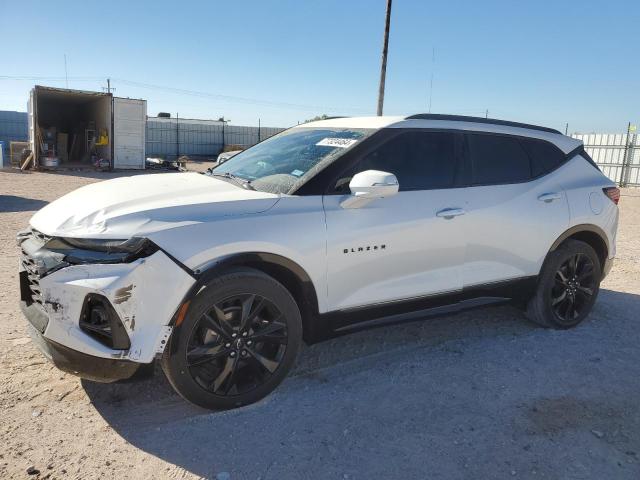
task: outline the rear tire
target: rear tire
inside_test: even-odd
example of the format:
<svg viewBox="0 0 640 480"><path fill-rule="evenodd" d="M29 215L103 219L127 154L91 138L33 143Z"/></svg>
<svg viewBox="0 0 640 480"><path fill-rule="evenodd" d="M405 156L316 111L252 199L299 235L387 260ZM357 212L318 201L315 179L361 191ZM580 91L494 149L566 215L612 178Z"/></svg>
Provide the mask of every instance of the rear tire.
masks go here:
<svg viewBox="0 0 640 480"><path fill-rule="evenodd" d="M590 312L596 300L602 275L600 261L594 249L589 245L581 241L573 240L567 240L553 252L549 253L543 265L539 278L536 293L530 300L527 307L527 317L536 324L549 328L563 329L572 328L584 320Z"/></svg>
<svg viewBox="0 0 640 480"><path fill-rule="evenodd" d="M220 276L207 285L192 301L182 324L175 329L162 357L162 367L173 388L185 399L201 407L211 409L229 409L256 402L267 395L279 385L293 366L302 338L302 324L298 306L288 290L274 279L259 271L247 268L233 270Z"/></svg>

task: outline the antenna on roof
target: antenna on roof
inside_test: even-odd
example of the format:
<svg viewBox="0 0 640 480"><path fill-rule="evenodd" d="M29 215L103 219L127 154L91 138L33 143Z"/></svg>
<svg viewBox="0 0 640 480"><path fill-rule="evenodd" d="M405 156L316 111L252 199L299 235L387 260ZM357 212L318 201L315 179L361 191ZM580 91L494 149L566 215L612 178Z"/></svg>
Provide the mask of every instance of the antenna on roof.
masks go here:
<svg viewBox="0 0 640 480"><path fill-rule="evenodd" d="M65 76L66 87L68 90L68 78L67 67L67 63L66 54L64 54L64 58Z"/></svg>
<svg viewBox="0 0 640 480"><path fill-rule="evenodd" d="M433 47L432 52L432 68L430 81L429 102L428 109L428 113L431 113L432 103L433 81L434 77L435 63L435 47Z"/></svg>

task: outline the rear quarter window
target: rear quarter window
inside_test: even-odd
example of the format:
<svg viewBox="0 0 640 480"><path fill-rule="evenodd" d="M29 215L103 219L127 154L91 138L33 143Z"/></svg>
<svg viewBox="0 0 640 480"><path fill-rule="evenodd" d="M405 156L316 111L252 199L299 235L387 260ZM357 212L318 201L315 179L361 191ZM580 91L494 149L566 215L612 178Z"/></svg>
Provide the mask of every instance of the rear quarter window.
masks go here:
<svg viewBox="0 0 640 480"><path fill-rule="evenodd" d="M546 141L531 139L520 139L521 144L529 156L531 161L531 166L532 176L535 177L545 174L555 169L563 163L565 159L564 153L554 145Z"/></svg>

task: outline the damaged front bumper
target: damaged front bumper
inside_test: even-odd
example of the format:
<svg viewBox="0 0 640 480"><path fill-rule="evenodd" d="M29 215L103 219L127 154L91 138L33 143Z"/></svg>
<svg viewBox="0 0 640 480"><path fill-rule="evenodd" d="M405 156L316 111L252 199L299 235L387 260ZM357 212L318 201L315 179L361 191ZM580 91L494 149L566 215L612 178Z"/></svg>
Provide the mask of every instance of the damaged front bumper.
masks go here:
<svg viewBox="0 0 640 480"><path fill-rule="evenodd" d="M48 339L31 324L29 328L29 333L32 339L46 357L59 369L86 379L98 382L107 383L127 379L133 376L140 366L140 363L124 360L102 358L82 353ZM24 305L23 311L28 320L33 311Z"/></svg>
<svg viewBox="0 0 640 480"><path fill-rule="evenodd" d="M33 247L23 243L23 256L19 268L22 311L29 321L33 339L49 359L61 369L95 381L107 382L131 377L141 363L149 363L162 352L171 332L170 323L184 296L194 283L194 278L159 249L149 256L126 263L92 263L64 266L41 274L37 268L49 253L41 245L37 253L24 251ZM96 320L104 320L102 327L96 329Z"/></svg>

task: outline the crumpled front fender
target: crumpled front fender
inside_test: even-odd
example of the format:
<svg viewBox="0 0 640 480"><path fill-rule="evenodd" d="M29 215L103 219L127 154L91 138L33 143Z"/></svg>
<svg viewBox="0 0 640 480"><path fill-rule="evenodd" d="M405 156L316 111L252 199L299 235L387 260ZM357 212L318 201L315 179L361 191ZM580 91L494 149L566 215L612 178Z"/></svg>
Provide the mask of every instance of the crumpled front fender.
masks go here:
<svg viewBox="0 0 640 480"><path fill-rule="evenodd" d="M42 278L40 282L44 304L49 320L43 336L57 343L86 354L104 358L120 358L148 364L162 348L168 325L186 293L196 281L161 250L150 256L130 263L114 264L86 264L66 267ZM130 350L113 350L96 340L79 328L79 320L85 297L92 293L102 295L107 298L120 318L131 341Z"/></svg>

